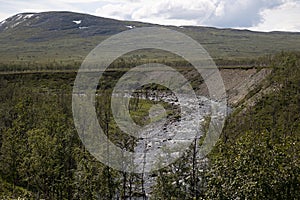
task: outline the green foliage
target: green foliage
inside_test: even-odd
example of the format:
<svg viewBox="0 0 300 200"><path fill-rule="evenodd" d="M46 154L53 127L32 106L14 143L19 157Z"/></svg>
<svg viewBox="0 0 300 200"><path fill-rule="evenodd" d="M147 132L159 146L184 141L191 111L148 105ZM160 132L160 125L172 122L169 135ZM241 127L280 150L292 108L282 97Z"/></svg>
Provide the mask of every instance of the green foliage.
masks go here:
<svg viewBox="0 0 300 200"><path fill-rule="evenodd" d="M300 55L291 53L283 53L273 58L272 64L273 72L261 88L272 88L272 91L265 95L252 107L243 112L237 113L228 119L224 132L224 139L215 150L211 157L211 162L210 169L206 178L207 183L206 190L207 198L212 199L300 199L300 161L299 157L300 153L300 118L299 114L300 106Z"/></svg>
<svg viewBox="0 0 300 200"><path fill-rule="evenodd" d="M144 183L141 175L121 173L105 166L90 155L82 144L74 127L71 109L71 101L72 83L75 77L75 73L33 73L31 74L9 74L0 76L0 86L1 90L0 97L0 145L0 184L4 184L0 194L0 198L10 198L27 197L39 199L113 199L142 194L140 186ZM111 90L104 90L97 98L96 110L99 117L99 122L110 140L120 147L129 151L134 148L135 140L132 136L125 135L118 129L113 119L110 109L110 100ZM149 108L154 104L140 98L138 106L142 111L134 108L135 102L132 103L132 115L138 120L147 116Z"/></svg>
<svg viewBox="0 0 300 200"><path fill-rule="evenodd" d="M82 145L73 124L71 109L71 85L69 81L75 80L67 75L39 74L33 75L9 75L1 76L0 81L1 93L0 95L1 123L0 170L1 184L3 184L3 188L0 193L0 198L8 198L29 197L41 199L112 199L116 193L118 172L106 168L92 158Z"/></svg>
<svg viewBox="0 0 300 200"><path fill-rule="evenodd" d="M219 148L220 152L212 157L212 165L207 176L206 197L210 199L299 199L300 195L300 161L299 157L300 149L300 140L299 136L283 136L278 140L273 138L271 133L263 132L260 134L255 134L252 132L248 132L237 139L234 145L230 144L220 144Z"/></svg>
<svg viewBox="0 0 300 200"><path fill-rule="evenodd" d="M201 141L195 141L183 156L171 165L154 173L156 181L152 194L153 199L300 199L300 158L300 114L300 55L296 53L282 53L257 63L268 63L273 70L270 76L254 92L269 90L251 108L244 104L244 109L238 110L227 120L222 139L209 158L199 158L195 156ZM72 84L76 74L72 72L65 73L51 72L52 73L5 74L0 77L0 198L7 199L18 197L40 199L124 199L128 197L143 195L144 175L124 173L119 172L105 166L93 158L86 150L79 139L72 120L71 103ZM99 122L108 138L118 146L127 150L132 151L136 142L136 138L123 134L114 122L110 108L110 96L112 91L108 89L116 83L109 82L97 91L102 94L97 96L96 110L99 117ZM135 97L130 103L130 114L135 121L143 125L149 122L148 113L154 102ZM177 114L178 108L162 103L168 114ZM123 72L112 71L104 78L120 77ZM148 85L146 89L165 89L158 86ZM184 75L189 76L193 71L189 71ZM204 133L207 128L207 122L204 126Z"/></svg>
<svg viewBox="0 0 300 200"><path fill-rule="evenodd" d="M0 198L3 199L12 199L23 198L28 199L33 198L33 193L23 188L18 186L14 186L14 185L5 181L1 179L0 180Z"/></svg>

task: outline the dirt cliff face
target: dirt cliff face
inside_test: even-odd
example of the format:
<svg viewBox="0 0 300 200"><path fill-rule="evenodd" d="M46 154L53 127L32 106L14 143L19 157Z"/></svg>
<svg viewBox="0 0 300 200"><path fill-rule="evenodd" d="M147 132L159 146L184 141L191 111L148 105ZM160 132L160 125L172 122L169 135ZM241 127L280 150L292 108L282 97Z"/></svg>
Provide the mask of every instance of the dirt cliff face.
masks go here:
<svg viewBox="0 0 300 200"><path fill-rule="evenodd" d="M268 74L270 74L271 70L269 69L262 69L258 71L257 69L250 69L246 70L238 69L223 69L225 70L221 70L221 75L223 79L227 93L228 98L228 102L230 106L236 106L241 100L245 98L246 95L258 85L261 81L265 79Z"/></svg>
<svg viewBox="0 0 300 200"><path fill-rule="evenodd" d="M248 93L261 83L261 81L265 79L267 75L269 75L271 71L270 69L264 69L258 70L254 68L248 69L241 69L238 68L234 69L220 69L220 71L226 90L227 95L227 99L229 106L234 107L236 107L240 101L244 99ZM200 84L199 93L202 95L208 96L208 90L204 82L201 86Z"/></svg>

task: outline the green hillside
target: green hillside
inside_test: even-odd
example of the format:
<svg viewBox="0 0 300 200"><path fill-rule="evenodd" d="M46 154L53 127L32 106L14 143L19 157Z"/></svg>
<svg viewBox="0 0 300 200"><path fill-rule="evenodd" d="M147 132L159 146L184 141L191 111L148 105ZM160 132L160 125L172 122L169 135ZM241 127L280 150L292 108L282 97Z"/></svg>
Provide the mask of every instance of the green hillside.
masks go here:
<svg viewBox="0 0 300 200"><path fill-rule="evenodd" d="M2 22L0 26L0 61L3 69L3 64L18 65L20 62L24 68L27 64L28 67L38 65L54 65L59 68L65 65L78 66L89 52L104 39L119 32L140 27L159 26L151 24L127 21L121 21L104 18L83 14L68 12L46 12L44 13L24 13L13 16ZM277 53L283 51L291 51L300 49L300 33L276 32L266 33L243 30L224 29L220 29L205 27L179 27L169 26L167 27L187 34L204 46L213 58L220 59L230 60L255 58L263 55Z"/></svg>
<svg viewBox="0 0 300 200"><path fill-rule="evenodd" d="M270 67L273 69L271 74L256 88L247 96L244 102L255 94L268 90L267 88L273 88L258 99L254 106L250 106L246 104L240 106L244 109L236 109L228 118L222 133L222 138L218 144L205 162L193 159L195 150L192 146L185 156L167 168L159 171L158 182L155 188L154 199L217 199L221 200L240 199L258 199L263 200L296 199L300 198L300 88L300 54L289 53L287 54L280 54L273 58Z"/></svg>
<svg viewBox="0 0 300 200"><path fill-rule="evenodd" d="M271 75L252 93L250 92L247 98L254 94L271 87L273 89L256 102L255 106L249 107L245 107L244 111L238 110L227 119L227 124L223 132L223 139L215 151L211 156L212 160L211 167L208 171L207 184L207 194L210 199L233 199L239 197L245 199L300 199L300 193L300 111L300 54L281 54L274 58L272 65L273 70Z"/></svg>

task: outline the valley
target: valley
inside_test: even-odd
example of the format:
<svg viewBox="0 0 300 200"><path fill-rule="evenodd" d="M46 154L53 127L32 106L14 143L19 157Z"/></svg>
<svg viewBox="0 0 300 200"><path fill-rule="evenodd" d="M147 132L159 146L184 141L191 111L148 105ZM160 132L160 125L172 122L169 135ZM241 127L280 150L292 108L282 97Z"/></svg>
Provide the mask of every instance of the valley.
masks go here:
<svg viewBox="0 0 300 200"><path fill-rule="evenodd" d="M121 21L72 12L46 12L42 13L20 13L0 22L0 199L130 199L292 199L298 199L300 195L300 134L300 83L300 53L300 33L284 32L255 32L246 30L220 29L209 27L183 26L168 26L130 21ZM84 140L90 137L84 127L79 134L75 123L72 102L73 88L79 67L89 52L105 39L123 31L150 26L159 26L182 32L202 44L216 63L225 86L227 105L220 108L221 103L209 97L208 89L203 78L185 59L172 53L155 49L139 50L124 55L113 62L104 73L98 84L94 103L97 120L107 138L123 152L134 152L138 155L132 160L139 173L117 170L98 161L84 144ZM191 114L184 116L177 98L169 89L158 84L149 84L140 88L131 95L125 94L129 99L128 112L135 123L145 128L139 134L139 138L125 133L118 125L112 111L111 101L113 90L119 78L132 68L145 63L161 63L173 68L182 74L191 85L199 101L200 116ZM180 126L187 133L193 131L192 119L199 119L200 128L196 136L187 139L189 143L184 152L169 150L169 146L185 143L177 134ZM213 136L208 135L211 123L216 133L220 127L217 121L221 118L226 118L223 130L212 151L207 155L201 154L203 144ZM168 165L153 171L149 171L152 165L160 165L174 158L178 158ZM184 98L185 106L193 112L195 103ZM84 122L91 125L92 119L87 117ZM218 115L212 115L213 110L219 110ZM82 105L82 112L90 112ZM84 98L86 94L75 94ZM186 124L181 124L186 119Z"/></svg>

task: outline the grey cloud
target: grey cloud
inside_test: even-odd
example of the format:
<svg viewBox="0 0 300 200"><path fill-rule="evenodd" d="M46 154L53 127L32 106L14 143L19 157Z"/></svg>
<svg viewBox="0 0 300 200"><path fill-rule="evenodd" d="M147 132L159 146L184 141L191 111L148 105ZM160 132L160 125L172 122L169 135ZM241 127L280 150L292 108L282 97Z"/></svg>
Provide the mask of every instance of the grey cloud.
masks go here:
<svg viewBox="0 0 300 200"><path fill-rule="evenodd" d="M231 0L227 0L224 4L224 11L223 9L224 14L220 16L219 16L214 15L205 22L214 26L223 27L251 27L258 24L258 23L262 22L263 18L261 15L261 11L264 9L270 9L280 5L284 2L283 1L279 1L251 0L244 0L237 1Z"/></svg>
<svg viewBox="0 0 300 200"><path fill-rule="evenodd" d="M141 4L142 9L136 8L130 13L123 14L126 19L137 20L151 18L159 18L175 20L197 21L197 25L205 25L223 27L251 27L256 25L263 21L263 17L260 12L265 9L271 9L284 3L292 0L272 0L274 1L266 0L203 0L199 1L193 0L179 1L173 0L175 1L166 0L158 3L154 1L152 5L146 6ZM217 9L223 4L221 15L217 13ZM121 13L122 9L117 11ZM118 15L115 11L114 15Z"/></svg>

